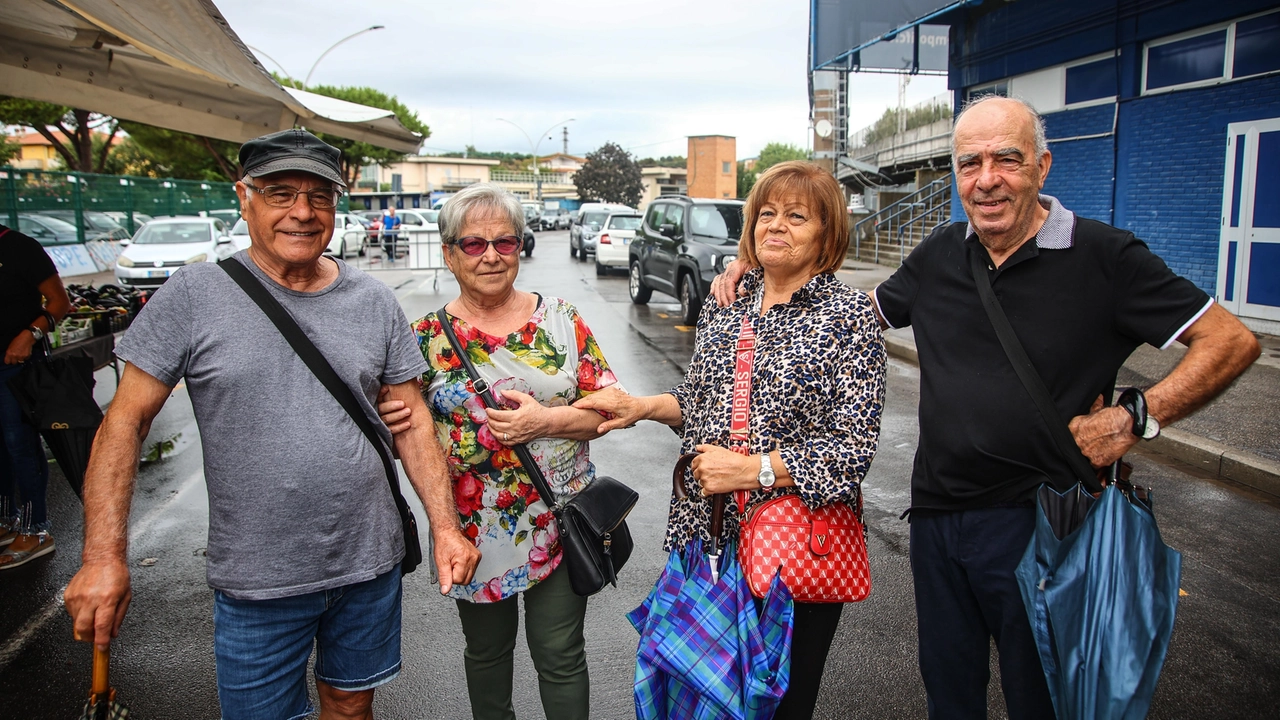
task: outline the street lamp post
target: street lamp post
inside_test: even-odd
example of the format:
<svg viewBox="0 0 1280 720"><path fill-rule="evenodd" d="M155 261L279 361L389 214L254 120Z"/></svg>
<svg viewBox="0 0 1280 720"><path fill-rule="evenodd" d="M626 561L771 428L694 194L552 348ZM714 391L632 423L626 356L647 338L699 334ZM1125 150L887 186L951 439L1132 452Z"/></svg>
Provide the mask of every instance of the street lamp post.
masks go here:
<svg viewBox="0 0 1280 720"><path fill-rule="evenodd" d="M310 79L319 63L333 50L342 44L360 35L377 30L384 29L386 26L379 25L375 25L352 34L339 40L323 52L312 65L303 82L303 89L306 89L310 84ZM284 67L277 61L258 48L251 46L246 46L255 53L269 60L281 70L286 78L292 77Z"/></svg>
<svg viewBox="0 0 1280 720"><path fill-rule="evenodd" d="M537 149L541 142L549 132L557 127L575 121L574 117L556 123L539 135L539 140L535 143L523 129L522 127L511 121L503 118L496 118L497 120L511 125L517 128L525 137L530 144L533 157L533 174L535 175L536 197L538 201L542 201L542 186L538 161Z"/></svg>
<svg viewBox="0 0 1280 720"><path fill-rule="evenodd" d="M324 58L327 54L340 45L360 35L377 30L384 29L385 26L379 25L375 25L352 34L340 40L332 45L322 53L312 66L303 82L304 89L310 85L310 79L316 67Z"/></svg>

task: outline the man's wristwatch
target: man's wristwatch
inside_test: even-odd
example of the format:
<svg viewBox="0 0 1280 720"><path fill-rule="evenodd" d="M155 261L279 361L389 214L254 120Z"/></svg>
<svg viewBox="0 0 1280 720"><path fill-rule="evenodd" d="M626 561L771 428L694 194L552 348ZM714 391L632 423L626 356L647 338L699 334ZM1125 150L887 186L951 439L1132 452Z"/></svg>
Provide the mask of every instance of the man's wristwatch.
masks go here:
<svg viewBox="0 0 1280 720"><path fill-rule="evenodd" d="M771 490L776 482L776 476L772 468L769 452L766 452L761 454L761 468L757 478L758 482L762 489Z"/></svg>
<svg viewBox="0 0 1280 720"><path fill-rule="evenodd" d="M1144 393L1139 388L1126 388L1117 399L1116 405L1126 410L1131 416L1133 421L1131 429L1132 434L1144 440L1151 440L1158 436L1161 428L1158 419L1149 413Z"/></svg>
<svg viewBox="0 0 1280 720"><path fill-rule="evenodd" d="M45 337L46 333L41 329L34 325L28 327L36 342L40 342Z"/></svg>

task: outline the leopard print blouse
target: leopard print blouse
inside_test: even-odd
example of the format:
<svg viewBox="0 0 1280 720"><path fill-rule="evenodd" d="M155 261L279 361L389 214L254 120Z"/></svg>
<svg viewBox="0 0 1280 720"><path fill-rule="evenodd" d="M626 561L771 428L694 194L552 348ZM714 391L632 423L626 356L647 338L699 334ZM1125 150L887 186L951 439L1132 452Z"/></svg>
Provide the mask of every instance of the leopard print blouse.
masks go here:
<svg viewBox="0 0 1280 720"><path fill-rule="evenodd" d="M740 299L724 309L709 299L699 317L694 353L684 381L670 392L679 402L684 425L675 429L682 437L682 452L690 452L701 442L728 447L734 354L743 313L755 318L756 348L750 404L750 451L753 455L777 449L796 486L751 492L748 507L777 493L796 493L810 508L842 500L856 508L862 481L876 452L883 405L887 359L882 337L869 295L844 284L831 274L819 274L794 293L788 303L774 305L763 317L758 314L763 290L763 271L755 268L744 277ZM709 540L711 500L700 496L691 471L685 475L686 500L672 498L664 548L668 551L686 546L694 537ZM723 536L726 541L738 538L738 516L735 502L727 502Z"/></svg>

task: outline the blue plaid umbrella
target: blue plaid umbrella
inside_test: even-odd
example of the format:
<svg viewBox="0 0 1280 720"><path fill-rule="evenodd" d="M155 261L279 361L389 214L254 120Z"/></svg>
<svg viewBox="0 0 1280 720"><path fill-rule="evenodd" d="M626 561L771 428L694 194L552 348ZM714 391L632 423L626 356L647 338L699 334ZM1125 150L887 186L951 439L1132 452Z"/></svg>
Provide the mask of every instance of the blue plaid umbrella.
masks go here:
<svg viewBox="0 0 1280 720"><path fill-rule="evenodd" d="M712 567L698 540L682 551L673 551L651 594L627 617L640 634L635 681L637 719L766 720L772 717L789 683L791 633L794 605L789 589L776 577L758 612L734 552L728 551L717 581L712 578Z"/></svg>
<svg viewBox="0 0 1280 720"><path fill-rule="evenodd" d="M1116 486L1110 486L1082 513L1076 513L1080 492L1074 488L1062 496L1046 487L1041 489L1036 531L1016 572L1058 720L1137 719L1145 718L1171 638L1180 580L1180 554L1164 544L1149 508L1131 502ZM1057 535L1050 515L1083 515L1077 527L1059 525Z"/></svg>

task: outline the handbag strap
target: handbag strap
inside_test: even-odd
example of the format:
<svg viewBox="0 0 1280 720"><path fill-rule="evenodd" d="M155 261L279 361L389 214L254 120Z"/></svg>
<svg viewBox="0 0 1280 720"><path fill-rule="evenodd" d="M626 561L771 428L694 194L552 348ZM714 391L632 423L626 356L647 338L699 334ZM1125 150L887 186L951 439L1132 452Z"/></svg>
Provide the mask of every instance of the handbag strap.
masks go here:
<svg viewBox="0 0 1280 720"><path fill-rule="evenodd" d="M750 455L749 438L750 397L752 388L756 335L748 313L744 313L740 326L735 352L730 429L730 449L744 455ZM744 517L749 493L744 490L736 490L734 494L740 517Z"/></svg>
<svg viewBox="0 0 1280 720"><path fill-rule="evenodd" d="M970 248L969 257L972 274L985 311L1012 366L1049 428L1050 434L1061 455L1065 458L1083 486L1092 493L1101 492L1102 488L1092 467L1081 453L1067 424L1061 418L1046 386L1026 353L993 290L981 252L976 248Z"/></svg>
<svg viewBox="0 0 1280 720"><path fill-rule="evenodd" d="M340 404L376 449L382 462L397 509L402 513L410 510L400 491L399 479L388 451L371 422L361 408L353 391L341 379L321 352L308 338L289 313L270 293L245 265L232 257L217 263L260 308L275 325L281 334L316 377Z"/></svg>
<svg viewBox="0 0 1280 720"><path fill-rule="evenodd" d="M452 317L446 310L447 304L436 312L443 332L460 363L470 379L470 389L477 395L488 409L501 409L488 382L481 376L458 339L452 327ZM556 505L555 497L540 468L534 460L526 444L519 443L511 446L538 492L548 507L554 509ZM541 304L541 296L538 294L538 303Z"/></svg>

